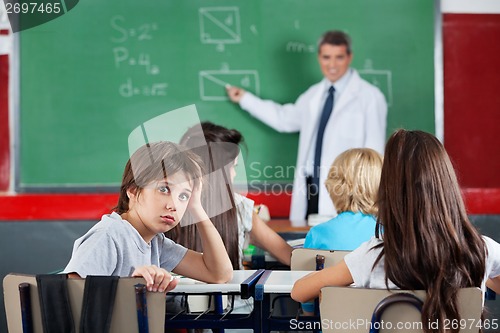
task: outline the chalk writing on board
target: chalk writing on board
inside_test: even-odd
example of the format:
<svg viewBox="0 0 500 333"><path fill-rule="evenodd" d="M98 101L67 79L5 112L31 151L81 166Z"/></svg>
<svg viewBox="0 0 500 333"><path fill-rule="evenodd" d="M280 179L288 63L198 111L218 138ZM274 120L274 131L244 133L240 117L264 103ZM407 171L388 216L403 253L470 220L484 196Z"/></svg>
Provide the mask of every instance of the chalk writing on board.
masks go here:
<svg viewBox="0 0 500 333"><path fill-rule="evenodd" d="M119 90L121 96L126 97L132 97L137 95L148 96L166 96L166 90L169 84L165 83L153 83L144 85L139 85L135 86L133 82L132 78L127 78L126 82L120 85Z"/></svg>
<svg viewBox="0 0 500 333"><path fill-rule="evenodd" d="M113 57L115 69L125 74L128 78L123 82L119 84L118 93L123 97L145 96L149 97L160 96L165 96L167 92L168 83L159 81L151 82L147 79L145 84L143 79L152 76L159 76L161 71L159 66L154 62L148 49L154 47L154 36L158 32L159 28L157 23L142 23L138 25L128 26L125 17L119 15L111 17L110 24L113 30L110 40L117 45L112 48ZM139 42L141 46L140 51L132 51L138 49L135 47L129 47L129 42L135 46Z"/></svg>
<svg viewBox="0 0 500 333"><path fill-rule="evenodd" d="M136 57L130 56L128 49L125 47L121 46L113 48L115 67L118 68L125 65L130 66L143 66L146 74L155 75L159 74L160 70L159 66L151 63L151 58L148 53L140 52Z"/></svg>
<svg viewBox="0 0 500 333"><path fill-rule="evenodd" d="M256 26L255 25L251 25L250 27L250 31L255 35L258 35L258 31Z"/></svg>
<svg viewBox="0 0 500 333"><path fill-rule="evenodd" d="M317 46L313 44L309 44L301 42L293 41L289 41L286 45L286 52L291 53L315 53L317 50Z"/></svg>
<svg viewBox="0 0 500 333"><path fill-rule="evenodd" d="M129 39L136 39L140 41L153 39L153 33L158 30L158 23L144 23L136 27L129 28L124 26L125 22L125 17L117 15L111 18L111 27L117 32L111 37L111 41L115 43L121 43L125 42Z"/></svg>
<svg viewBox="0 0 500 333"><path fill-rule="evenodd" d="M366 59L364 65L364 69L358 71L361 77L367 81L378 87L385 96L388 107L392 106L393 102L392 81L392 71L388 70L379 70L373 69L372 59Z"/></svg>
<svg viewBox="0 0 500 333"><path fill-rule="evenodd" d="M203 44L217 44L216 49L219 51L224 51L224 44L236 44L241 42L241 33L239 9L238 7L201 7L199 11L200 39Z"/></svg>
<svg viewBox="0 0 500 333"><path fill-rule="evenodd" d="M252 91L258 95L260 94L260 89L259 76L257 71L253 70L207 70L199 72L199 78L200 98L205 101L225 101L228 99L225 90L225 85L232 85L244 88L246 90Z"/></svg>

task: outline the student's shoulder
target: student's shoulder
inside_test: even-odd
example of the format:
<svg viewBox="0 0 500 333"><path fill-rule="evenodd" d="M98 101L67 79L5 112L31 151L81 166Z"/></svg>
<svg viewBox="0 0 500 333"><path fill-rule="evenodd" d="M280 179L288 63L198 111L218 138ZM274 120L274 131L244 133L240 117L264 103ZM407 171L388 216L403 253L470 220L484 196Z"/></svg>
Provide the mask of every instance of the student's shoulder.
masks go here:
<svg viewBox="0 0 500 333"><path fill-rule="evenodd" d="M354 252L356 251L361 253L376 252L380 252L377 250L379 245L383 244L383 241L375 236L372 236L370 239L362 243L359 247L352 251Z"/></svg>
<svg viewBox="0 0 500 333"><path fill-rule="evenodd" d="M180 253L187 252L188 249L182 245L177 243L171 239L167 237L162 233L160 233L155 235L151 242L152 246L157 246L161 251L163 254L166 251L171 254L174 253L170 251L178 251L182 252Z"/></svg>
<svg viewBox="0 0 500 333"><path fill-rule="evenodd" d="M100 221L89 230L93 235L104 237L106 236L114 239L124 237L122 236L129 233L131 227L129 223L121 218L119 214L114 212L112 213L103 215Z"/></svg>
<svg viewBox="0 0 500 333"><path fill-rule="evenodd" d="M490 256L493 254L490 252L494 252L496 256L497 255L500 255L500 244L491 238L483 235L482 237L485 243L485 244Z"/></svg>

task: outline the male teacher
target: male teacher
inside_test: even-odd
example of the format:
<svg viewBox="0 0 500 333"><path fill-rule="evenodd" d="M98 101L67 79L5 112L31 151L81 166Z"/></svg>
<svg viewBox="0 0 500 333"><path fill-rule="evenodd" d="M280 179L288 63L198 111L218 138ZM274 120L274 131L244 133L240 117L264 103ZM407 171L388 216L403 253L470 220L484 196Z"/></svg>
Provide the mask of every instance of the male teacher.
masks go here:
<svg viewBox="0 0 500 333"><path fill-rule="evenodd" d="M336 211L329 197L328 191L324 185L330 167L335 158L344 151L351 148L369 147L383 154L386 135L386 126L387 106L384 96L379 89L362 79L356 70L350 68L352 56L350 36L340 31L328 31L322 37L318 46L318 60L324 79L312 86L300 96L294 104L281 105L270 100L263 100L249 92L237 87L227 86L227 93L230 99L252 115L269 126L280 132L300 132L297 163L293 187L290 219L294 226L305 225L305 221L310 214L336 215Z"/></svg>

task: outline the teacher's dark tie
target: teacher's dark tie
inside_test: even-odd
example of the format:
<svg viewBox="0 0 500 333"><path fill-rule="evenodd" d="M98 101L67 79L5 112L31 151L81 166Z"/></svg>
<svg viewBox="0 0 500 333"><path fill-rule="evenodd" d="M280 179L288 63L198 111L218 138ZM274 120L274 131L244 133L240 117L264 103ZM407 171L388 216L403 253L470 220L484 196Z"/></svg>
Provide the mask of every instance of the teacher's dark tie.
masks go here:
<svg viewBox="0 0 500 333"><path fill-rule="evenodd" d="M326 99L320 119L319 124L316 140L314 159L314 169L313 176L311 180L311 186L309 186L308 214L313 214L318 213L319 197L319 183L321 164L322 145L325 129L333 109L335 88L331 86L328 91L328 95Z"/></svg>

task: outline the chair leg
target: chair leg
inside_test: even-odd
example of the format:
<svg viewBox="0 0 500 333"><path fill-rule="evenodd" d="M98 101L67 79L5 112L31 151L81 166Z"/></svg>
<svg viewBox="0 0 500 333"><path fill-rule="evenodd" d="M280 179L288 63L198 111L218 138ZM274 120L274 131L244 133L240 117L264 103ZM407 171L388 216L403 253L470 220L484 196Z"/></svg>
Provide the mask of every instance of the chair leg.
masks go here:
<svg viewBox="0 0 500 333"><path fill-rule="evenodd" d="M136 306L138 323L139 333L149 333L148 319L147 308L146 291L147 291L145 284L137 284L133 287L135 288L136 302Z"/></svg>
<svg viewBox="0 0 500 333"><path fill-rule="evenodd" d="M32 315L31 300L30 285L27 283L22 283L18 285L20 297L21 312L22 320L23 333L33 333L33 324Z"/></svg>

